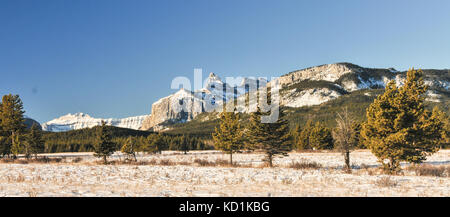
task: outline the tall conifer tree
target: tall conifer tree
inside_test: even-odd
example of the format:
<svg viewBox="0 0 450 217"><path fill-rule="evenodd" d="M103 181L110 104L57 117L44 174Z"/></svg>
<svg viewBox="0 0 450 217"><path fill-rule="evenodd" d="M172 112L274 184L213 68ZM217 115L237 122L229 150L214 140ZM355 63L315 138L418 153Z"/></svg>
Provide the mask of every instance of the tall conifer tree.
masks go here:
<svg viewBox="0 0 450 217"><path fill-rule="evenodd" d="M413 163L420 163L425 160L427 155L431 154L437 151L442 138L442 124L437 111L431 112L426 109L424 104L427 87L424 83L423 78L423 72L412 69L407 72L407 78L405 84L398 88L393 80L386 87L384 94L377 97L367 110L367 122L363 123L361 134L365 140L367 145L382 164L387 173L397 173L400 169L399 165L401 161L405 161Z"/></svg>
<svg viewBox="0 0 450 217"><path fill-rule="evenodd" d="M292 141L290 137L289 130L289 125L287 120L285 119L284 112L280 109L279 113L279 117L275 123L262 123L261 118L262 114L259 108L257 111L251 114L250 121L248 128L247 134L249 146L253 147L251 148L262 150L265 154L264 162L265 160L271 168L273 165L273 158L279 156L287 156L287 153L290 149Z"/></svg>
<svg viewBox="0 0 450 217"><path fill-rule="evenodd" d="M45 142L42 137L42 132L41 130L36 123L33 123L33 124L29 132L26 136L25 147L26 145L25 151L26 149L25 154L28 159L32 154L33 154L37 160L37 154L40 153L44 152L45 148Z"/></svg>
<svg viewBox="0 0 450 217"><path fill-rule="evenodd" d="M0 134L4 135L0 135L1 149L3 155L7 155L11 154L11 149L14 144L14 151L13 156L15 157L20 151L20 143L21 137L25 128L24 120L23 113L24 115L23 104L19 96L19 95L8 94L2 97L2 102L0 108Z"/></svg>
<svg viewBox="0 0 450 217"><path fill-rule="evenodd" d="M94 156L99 158L103 158L104 165L105 164L107 164L107 157L108 157L113 154L116 149L115 144L112 140L112 137L110 129L106 126L106 122L102 121L102 125L97 128L97 136L96 141L94 145L94 152L95 150Z"/></svg>
<svg viewBox="0 0 450 217"><path fill-rule="evenodd" d="M243 128L240 122L240 115L237 113L224 111L220 115L220 125L215 128L215 132L212 134L215 145L217 148L229 154L230 156L230 164L233 165L233 153L237 152L244 148L244 133Z"/></svg>

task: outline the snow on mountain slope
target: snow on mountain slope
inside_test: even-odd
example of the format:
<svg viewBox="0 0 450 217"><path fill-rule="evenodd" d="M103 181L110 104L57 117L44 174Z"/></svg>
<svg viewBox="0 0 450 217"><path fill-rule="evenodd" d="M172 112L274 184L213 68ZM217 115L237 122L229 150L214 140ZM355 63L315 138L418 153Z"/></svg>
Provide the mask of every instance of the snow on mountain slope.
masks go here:
<svg viewBox="0 0 450 217"><path fill-rule="evenodd" d="M151 115L143 123L141 129L146 130L152 129L156 131L168 129L171 124L188 122L203 112L212 111L207 109L208 103L214 102L216 106L221 104L225 101L232 103L232 99L236 99L238 112L248 112L256 107L256 102L246 103L247 97L247 92L255 93L259 87L265 93L265 86L271 86L278 82L280 86L280 105L295 108L306 106L318 105L328 101L361 89L377 89L384 88L387 83L392 80L399 86L404 84L406 77L406 71L398 71L392 68L366 68L350 63L333 63L312 67L291 72L269 81L246 78L236 85L226 79L222 80L212 72L204 83L204 88L193 91L180 90L169 96L159 100L152 105ZM436 70L424 70L424 82L431 87L427 93L427 100L435 102L444 102L449 94L450 70ZM233 86L237 87L232 91L228 90ZM227 90L223 95L223 88ZM179 108L187 108L183 110Z"/></svg>
<svg viewBox="0 0 450 217"><path fill-rule="evenodd" d="M58 118L42 124L42 129L46 131L56 132L60 132L79 129L88 128L101 125L102 120L106 122L107 125L119 127L124 128L136 129L136 130L140 128L144 119L149 115L138 116L125 118L121 119L116 119L110 118L108 119L94 118L88 115L89 114L79 113L72 114L68 114Z"/></svg>
<svg viewBox="0 0 450 217"><path fill-rule="evenodd" d="M160 124L183 123L192 120L199 114L206 111L211 111L216 107L245 93L246 89L243 85L247 84L250 86L256 85L257 81L249 78L243 79L236 85L230 85L221 80L221 78L213 73L210 73L204 82L202 89L192 91L184 89L181 89L175 93L160 99L152 104L151 115L146 118L142 125L141 130L147 130L153 128L153 130L161 130L165 128ZM264 83L260 78L259 80L260 84ZM248 87L252 89L256 87Z"/></svg>

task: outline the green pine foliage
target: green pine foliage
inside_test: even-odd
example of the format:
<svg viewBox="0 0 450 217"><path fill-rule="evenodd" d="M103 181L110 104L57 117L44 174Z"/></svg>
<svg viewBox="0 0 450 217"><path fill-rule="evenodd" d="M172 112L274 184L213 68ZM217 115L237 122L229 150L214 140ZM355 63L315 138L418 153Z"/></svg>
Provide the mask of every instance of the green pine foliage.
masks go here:
<svg viewBox="0 0 450 217"><path fill-rule="evenodd" d="M101 126L97 128L97 134L96 141L94 145L94 156L103 159L103 163L107 165L107 157L108 157L113 154L116 149L116 145L112 140L112 136L111 132L104 121L102 121L102 125Z"/></svg>
<svg viewBox="0 0 450 217"><path fill-rule="evenodd" d="M167 150L169 146L169 143L167 139L161 134L152 134L148 136L146 140L146 144L144 145L143 150L144 151L148 153L157 153L161 154L163 150Z"/></svg>
<svg viewBox="0 0 450 217"><path fill-rule="evenodd" d="M247 132L247 138L248 146L254 149L263 151L265 153L265 157L263 160L267 162L270 167L274 166L273 165L273 158L279 156L287 156L289 151L292 146L292 140L290 136L289 128L289 124L284 115L284 112L280 109L279 113L279 117L275 123L261 123L261 116L263 115L259 109L257 111L251 114L250 121Z"/></svg>
<svg viewBox="0 0 450 217"><path fill-rule="evenodd" d="M136 137L131 137L131 136L127 138L123 145L121 149L121 152L125 154L128 157L125 159L130 160L135 160L133 161L137 162L136 154L139 150L140 149L139 144Z"/></svg>
<svg viewBox="0 0 450 217"><path fill-rule="evenodd" d="M240 117L238 113L232 112L225 112L225 111L220 114L220 122L219 126L215 128L215 132L212 135L214 143L216 148L221 150L227 153L229 153L230 157L230 164L233 164L233 153L237 152L244 148L244 129L240 122Z"/></svg>
<svg viewBox="0 0 450 217"><path fill-rule="evenodd" d="M310 120L308 120L306 124L298 135L298 138L294 139L297 141L296 146L298 150L303 150L312 149L312 147L310 143L310 137L313 127L314 127L312 121Z"/></svg>
<svg viewBox="0 0 450 217"><path fill-rule="evenodd" d="M45 149L45 142L42 137L42 132L40 128L39 128L37 124L33 124L31 128L25 138L25 149L26 151L24 153L27 158L30 158L31 155L34 155L37 160L37 154L39 153L43 153Z"/></svg>
<svg viewBox="0 0 450 217"><path fill-rule="evenodd" d="M413 163L422 163L426 158L426 156L436 152L442 139L442 124L437 110L431 112L426 109L424 103L424 97L427 87L423 81L423 72L412 69L407 72L407 79L404 85L398 88L392 80L386 87L384 94L380 95L367 109L367 120L362 127L361 134L364 138L366 144L382 164L386 172L391 173L396 173L400 171L399 163L402 161Z"/></svg>
<svg viewBox="0 0 450 217"><path fill-rule="evenodd" d="M303 150L314 149L316 150L321 149L333 149L333 140L331 130L319 122L314 123L309 119L306 124L298 134L297 132L297 138L292 138L296 143L295 147L299 150Z"/></svg>
<svg viewBox="0 0 450 217"><path fill-rule="evenodd" d="M317 150L329 149L333 149L333 140L332 136L331 129L322 125L320 122L316 122L315 126L314 126L310 132L309 141L310 146L314 149Z"/></svg>
<svg viewBox="0 0 450 217"><path fill-rule="evenodd" d="M11 136L10 136L12 140L11 143L10 153L12 154L12 158L14 159L18 158L17 157L21 152L23 150L22 137L19 132L13 132Z"/></svg>
<svg viewBox="0 0 450 217"><path fill-rule="evenodd" d="M3 96L0 106L0 151L2 156L7 155L13 154L13 157L16 157L21 150L21 137L25 129L24 119L23 114L24 114L23 105L19 95L8 94Z"/></svg>

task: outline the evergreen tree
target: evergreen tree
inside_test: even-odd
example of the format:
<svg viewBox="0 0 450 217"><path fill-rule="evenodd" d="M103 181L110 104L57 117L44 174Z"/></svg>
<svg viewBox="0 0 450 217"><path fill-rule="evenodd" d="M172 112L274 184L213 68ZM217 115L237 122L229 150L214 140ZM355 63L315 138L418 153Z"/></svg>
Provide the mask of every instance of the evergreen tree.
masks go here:
<svg viewBox="0 0 450 217"><path fill-rule="evenodd" d="M146 140L146 144L143 150L149 153L157 153L161 154L162 152L162 150L164 150L166 146L166 142L165 142L162 134L151 134L153 135L149 135Z"/></svg>
<svg viewBox="0 0 450 217"><path fill-rule="evenodd" d="M442 148L446 148L450 146L450 117L445 113L441 111L436 107L435 107L433 111L434 114L438 116L443 125L442 126L442 137L441 144L440 144Z"/></svg>
<svg viewBox="0 0 450 217"><path fill-rule="evenodd" d="M13 156L15 157L20 151L20 137L25 129L24 119L23 114L24 114L23 105L19 95L8 94L2 97L2 102L0 105L0 135L2 141L1 146L2 155L7 155L11 154L11 149L13 145L15 146Z"/></svg>
<svg viewBox="0 0 450 217"><path fill-rule="evenodd" d="M284 113L280 108L278 120L274 123L262 123L261 118L262 114L259 108L257 111L251 114L249 127L247 132L248 136L248 143L252 148L261 150L265 153L265 157L264 161L266 161L270 167L274 166L272 162L274 157L279 156L287 156L287 153L290 149L292 141L291 141L289 133L289 125L287 120L285 118Z"/></svg>
<svg viewBox="0 0 450 217"><path fill-rule="evenodd" d="M230 164L233 165L233 161L232 154L244 148L244 133L243 128L240 122L240 118L239 114L232 112L227 112L225 111L220 114L220 125L215 128L215 132L212 135L215 146L219 149L230 154Z"/></svg>
<svg viewBox="0 0 450 217"><path fill-rule="evenodd" d="M332 133L334 141L335 147L337 149L344 155L345 166L345 170L349 171L351 170L350 161L350 152L357 144L354 128L354 121L350 116L346 107L341 113L337 113L337 117L336 119L337 125L335 129Z"/></svg>
<svg viewBox="0 0 450 217"><path fill-rule="evenodd" d="M44 152L45 148L45 142L42 137L42 132L40 128L34 123L31 128L29 132L26 136L25 149L25 155L28 159L33 153L35 157L37 160L37 154L40 153Z"/></svg>
<svg viewBox="0 0 450 217"><path fill-rule="evenodd" d="M292 145L291 150L293 148L297 148L299 147L300 139L300 134L301 136L302 129L299 124L296 124L294 128L290 132L290 136L292 139Z"/></svg>
<svg viewBox="0 0 450 217"><path fill-rule="evenodd" d="M184 135L183 135L180 140L180 145L179 150L183 151L184 154L188 154L186 153L191 149L191 145L188 138Z"/></svg>
<svg viewBox="0 0 450 217"><path fill-rule="evenodd" d="M302 130L299 135L299 137L297 140L297 149L302 150L311 149L312 147L310 142L310 138L312 130L314 127L314 126L311 119L309 119L306 124Z"/></svg>
<svg viewBox="0 0 450 217"><path fill-rule="evenodd" d="M361 137L361 132L362 124L358 122L354 121L352 125L352 128L354 132L354 137L353 139L356 143L356 148L363 149L367 149L363 141L364 141Z"/></svg>
<svg viewBox="0 0 450 217"><path fill-rule="evenodd" d="M115 144L112 140L112 135L110 130L107 125L106 127L106 122L102 121L102 125L97 128L97 134L96 141L94 145L94 156L99 158L103 158L104 165L105 164L107 164L107 157L108 157L113 154L116 149L116 145Z"/></svg>
<svg viewBox="0 0 450 217"><path fill-rule="evenodd" d="M310 132L309 139L309 143L312 148L317 149L333 149L333 141L332 134L330 129L324 126L319 122L316 122L315 126L314 126Z"/></svg>
<svg viewBox="0 0 450 217"><path fill-rule="evenodd" d="M127 160L131 160L132 159L136 162L137 162L136 153L139 149L138 143L136 138L134 137L129 136L123 144L121 151L122 153L126 154L127 158Z"/></svg>
<svg viewBox="0 0 450 217"><path fill-rule="evenodd" d="M14 131L10 137L12 138L12 144L10 150L11 155L12 153L12 158L15 159L16 159L18 155L22 152L23 149L22 138L20 134Z"/></svg>
<svg viewBox="0 0 450 217"><path fill-rule="evenodd" d="M438 150L438 146L442 138L442 123L436 110L432 113L425 109L424 103L427 87L423 81L423 72L412 69L407 72L407 78L405 84L398 89L393 80L386 86L384 94L377 97L367 110L367 122L363 123L361 134L365 140L367 145L382 164L386 172L393 173L400 171L399 165L401 161L406 161L412 163L420 163L424 161L427 155L434 153Z"/></svg>

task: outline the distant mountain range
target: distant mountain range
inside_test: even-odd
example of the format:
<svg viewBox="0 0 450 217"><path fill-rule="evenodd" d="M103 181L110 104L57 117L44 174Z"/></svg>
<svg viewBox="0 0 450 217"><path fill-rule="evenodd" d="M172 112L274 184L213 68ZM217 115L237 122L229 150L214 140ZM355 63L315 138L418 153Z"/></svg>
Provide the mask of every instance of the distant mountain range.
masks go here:
<svg viewBox="0 0 450 217"><path fill-rule="evenodd" d="M100 125L102 121L105 121L107 125L125 128L135 129L136 130L140 128L144 119L147 118L147 115L131 117L120 119L108 118L110 119L94 118L87 114L81 113L76 113L74 114L68 114L55 119L45 123L41 125L43 130L47 131L56 132L60 132L79 129L85 128L89 128Z"/></svg>
<svg viewBox="0 0 450 217"><path fill-rule="evenodd" d="M317 66L291 72L284 75L275 80L267 82L268 87L276 81L281 85L280 96L280 105L285 107L296 108L319 105L328 101L332 100L359 90L368 89L379 89L384 88L389 81L394 80L398 85L402 85L406 78L406 72L401 72L391 68L366 68L350 63L337 63ZM191 91L181 90L169 96L159 100L152 105L152 112L143 123L141 130L169 130L173 124L185 123L194 119L204 111L198 109L199 103L192 102L200 102L200 106L205 105L208 101L199 96L198 92L215 95L211 86L219 87L225 85L217 75L210 74L206 89ZM448 103L450 82L450 70L423 70L425 75L425 83L431 87L427 93L427 101L438 102ZM239 101L244 101L247 97L244 90L235 92L234 98ZM181 111L175 108L183 103L187 111ZM258 81L260 88L266 85L264 81ZM249 83L255 85L257 81L250 81ZM245 112L247 108L237 108ZM208 117L204 120L209 120L216 117ZM242 90L243 83L237 88Z"/></svg>
<svg viewBox="0 0 450 217"><path fill-rule="evenodd" d="M171 126L186 123L196 119L200 114L204 113L206 105L234 100L246 100L246 91L273 84L274 80L267 82L266 80L246 78L229 92L223 94L222 90L230 89L230 85L221 80L216 74L211 73L205 81L205 85L202 89L193 91L182 89L166 97L160 99L152 104L151 115L145 115L121 119L107 119L93 118L86 114L80 113L66 115L48 122L42 125L43 130L58 132L84 128L100 125L102 120L106 121L108 125L133 129L161 131L162 130L170 130ZM362 97L358 91L363 90L378 90L384 88L389 81L393 80L400 86L405 81L406 71L401 72L391 68L366 68L350 63L336 63L317 66L290 72L276 79L282 88L279 93L281 106L294 109L320 105L343 96L354 96ZM446 69L442 70L430 69L425 71L425 83L430 86L427 95L427 101L443 105L443 108L448 110L450 95L450 70ZM217 117L203 116L203 122ZM367 92L363 95L368 96L378 91Z"/></svg>

